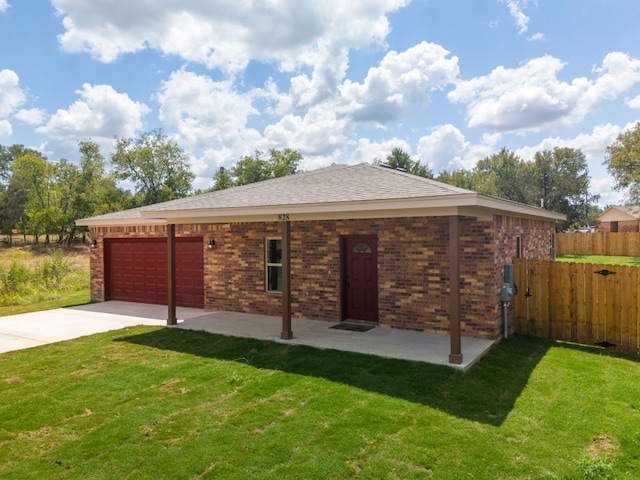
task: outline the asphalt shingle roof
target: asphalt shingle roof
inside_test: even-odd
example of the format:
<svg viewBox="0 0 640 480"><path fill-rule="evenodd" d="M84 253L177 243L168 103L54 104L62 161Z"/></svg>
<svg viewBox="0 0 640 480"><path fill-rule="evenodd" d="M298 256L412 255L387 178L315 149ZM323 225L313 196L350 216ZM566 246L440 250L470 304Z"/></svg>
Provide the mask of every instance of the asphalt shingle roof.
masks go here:
<svg viewBox="0 0 640 480"><path fill-rule="evenodd" d="M133 223L137 220L149 222L156 218L161 221L165 215L186 214L198 211L234 209L247 210L254 208L295 206L322 209L322 205L327 205L326 211L331 212L338 205L354 205L360 202L389 202L407 200L430 200L448 198L468 198L460 204L470 204L479 197L490 199L471 191L385 167L364 163L356 165L335 165L311 171L232 188L118 212L111 213L77 221L78 225L95 224ZM534 213L538 209L495 198L503 203L502 208L509 210L519 205ZM547 216L541 211L533 215Z"/></svg>
<svg viewBox="0 0 640 480"><path fill-rule="evenodd" d="M265 181L142 207L91 217L91 220L111 220L141 218L141 211L152 212L215 208L233 208L290 205L295 205L417 198L474 193L470 191L396 170L364 163L356 165L336 165Z"/></svg>

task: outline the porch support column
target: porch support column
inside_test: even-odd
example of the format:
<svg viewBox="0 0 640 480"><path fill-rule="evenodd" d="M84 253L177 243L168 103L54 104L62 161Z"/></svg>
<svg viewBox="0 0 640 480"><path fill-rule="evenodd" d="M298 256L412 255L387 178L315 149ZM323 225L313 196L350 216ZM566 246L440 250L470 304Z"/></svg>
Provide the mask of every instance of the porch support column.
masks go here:
<svg viewBox="0 0 640 480"><path fill-rule="evenodd" d="M281 339L292 339L293 335L291 325L291 287L290 248L290 222L287 220L281 222L282 232L281 236L282 254L282 326Z"/></svg>
<svg viewBox="0 0 640 480"><path fill-rule="evenodd" d="M167 278L168 294L167 298L168 308L167 325L177 325L176 308L176 287L175 250L176 246L175 233L175 224L169 224L167 227Z"/></svg>
<svg viewBox="0 0 640 480"><path fill-rule="evenodd" d="M450 320L450 348L449 363L454 364L462 364L463 358L461 348L460 309L460 282L459 259L459 216L449 216L449 239L450 289L449 322Z"/></svg>

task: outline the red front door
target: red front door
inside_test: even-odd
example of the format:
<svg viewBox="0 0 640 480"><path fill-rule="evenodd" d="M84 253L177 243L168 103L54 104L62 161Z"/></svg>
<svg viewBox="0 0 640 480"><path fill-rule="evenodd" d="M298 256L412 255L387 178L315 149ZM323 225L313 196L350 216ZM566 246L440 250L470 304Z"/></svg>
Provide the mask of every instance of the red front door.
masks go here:
<svg viewBox="0 0 640 480"><path fill-rule="evenodd" d="M343 237L343 267L344 289L344 317L348 320L378 321L378 286L377 263L377 237L373 235L355 235Z"/></svg>

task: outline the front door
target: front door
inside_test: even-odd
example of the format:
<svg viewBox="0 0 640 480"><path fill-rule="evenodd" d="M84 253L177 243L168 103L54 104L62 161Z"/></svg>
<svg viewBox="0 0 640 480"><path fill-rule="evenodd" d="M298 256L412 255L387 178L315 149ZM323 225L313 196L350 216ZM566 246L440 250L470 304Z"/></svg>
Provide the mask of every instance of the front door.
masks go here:
<svg viewBox="0 0 640 480"><path fill-rule="evenodd" d="M378 322L378 285L377 262L377 237L373 235L355 235L343 237L344 318L348 320L357 320Z"/></svg>

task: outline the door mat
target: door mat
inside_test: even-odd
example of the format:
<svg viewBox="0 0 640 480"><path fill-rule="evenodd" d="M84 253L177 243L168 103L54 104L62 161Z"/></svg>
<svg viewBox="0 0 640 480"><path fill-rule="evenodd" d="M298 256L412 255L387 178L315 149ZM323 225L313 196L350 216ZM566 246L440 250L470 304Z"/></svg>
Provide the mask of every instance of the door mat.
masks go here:
<svg viewBox="0 0 640 480"><path fill-rule="evenodd" d="M365 332L374 328L374 326L363 324L358 324L341 322L341 323L335 325L330 327L332 329L345 330L359 332Z"/></svg>

